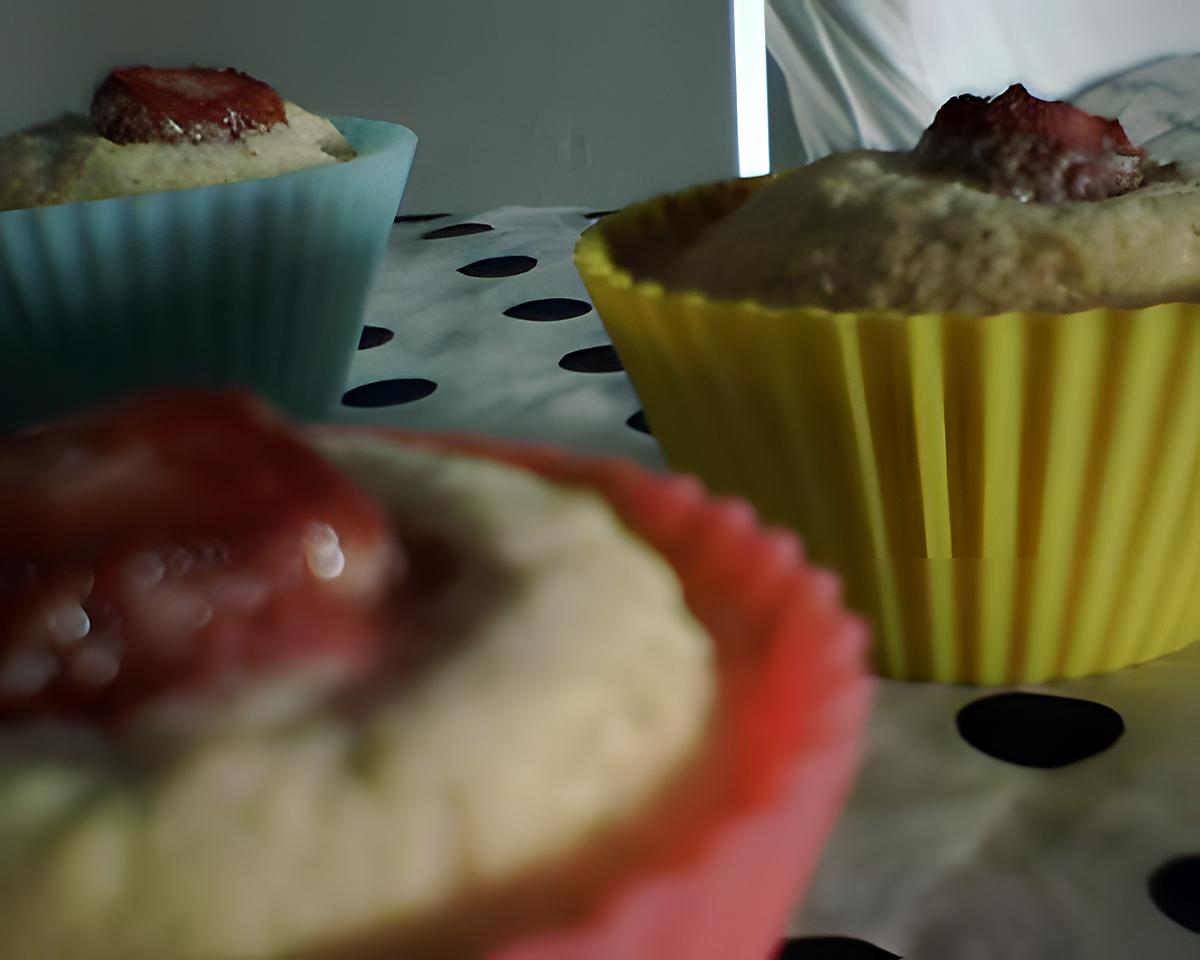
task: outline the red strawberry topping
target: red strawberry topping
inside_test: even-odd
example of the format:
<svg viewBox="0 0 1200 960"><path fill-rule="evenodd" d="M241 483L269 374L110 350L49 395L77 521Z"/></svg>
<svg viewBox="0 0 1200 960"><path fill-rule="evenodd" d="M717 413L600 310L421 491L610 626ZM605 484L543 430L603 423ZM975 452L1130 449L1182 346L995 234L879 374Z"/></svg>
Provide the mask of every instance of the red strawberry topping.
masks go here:
<svg viewBox="0 0 1200 960"><path fill-rule="evenodd" d="M97 90L92 101L91 114L98 135L117 143L229 141L238 139L247 131L265 132L277 123L286 121L284 101L271 86L237 70L195 67L163 69L141 66L115 68Z"/></svg>
<svg viewBox="0 0 1200 960"><path fill-rule="evenodd" d="M360 671L378 659L382 646L376 618L388 589L391 549L384 516L371 500L256 402L240 393L164 391L26 434L0 438L0 714L54 714L113 721L162 696L227 691L250 678L316 658L331 658Z"/></svg>
<svg viewBox="0 0 1200 960"><path fill-rule="evenodd" d="M954 97L944 104L912 153L916 167L923 172L964 176L981 182L989 191L1023 200L1054 202L1104 199L1134 190L1142 181L1141 160L1147 153L1130 142L1119 121L1091 115L1064 101L1045 101L1030 95L1022 85L1016 84L992 100L969 95Z"/></svg>

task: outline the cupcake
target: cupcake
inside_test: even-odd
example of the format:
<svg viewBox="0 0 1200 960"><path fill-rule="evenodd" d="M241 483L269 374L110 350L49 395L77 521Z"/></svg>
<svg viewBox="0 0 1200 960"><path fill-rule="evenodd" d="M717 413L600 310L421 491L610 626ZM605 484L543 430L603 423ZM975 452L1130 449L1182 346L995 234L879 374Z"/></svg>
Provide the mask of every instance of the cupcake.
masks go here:
<svg viewBox="0 0 1200 960"><path fill-rule="evenodd" d="M1128 141L1119 123L1034 98L1018 85L993 100L967 96L950 100L910 154L865 151L833 156L784 175L705 186L624 210L584 234L576 262L673 468L697 472L717 491L749 497L765 518L800 530L814 558L842 573L849 601L877 624L876 666L891 677L982 683L1034 682L1106 671L1164 654L1200 638L1200 488L1196 481L1200 420L1200 240L1200 182L1192 171L1156 163Z"/></svg>
<svg viewBox="0 0 1200 960"><path fill-rule="evenodd" d="M694 483L539 448L341 428L297 432L242 395L179 391L151 395L0 441L0 956L82 957L476 957L535 960L764 957L784 927L848 786L866 703L859 625L840 608L833 578L804 564L791 537L762 532L742 505L706 500Z"/></svg>
<svg viewBox="0 0 1200 960"><path fill-rule="evenodd" d="M0 429L15 429L125 391L159 384L242 385L260 392L297 417L318 417L339 397L360 330L363 305L406 181L416 142L411 131L391 123L317 116L284 99L266 83L232 69L125 67L114 70L96 91L90 117L68 116L0 138L0 305Z"/></svg>

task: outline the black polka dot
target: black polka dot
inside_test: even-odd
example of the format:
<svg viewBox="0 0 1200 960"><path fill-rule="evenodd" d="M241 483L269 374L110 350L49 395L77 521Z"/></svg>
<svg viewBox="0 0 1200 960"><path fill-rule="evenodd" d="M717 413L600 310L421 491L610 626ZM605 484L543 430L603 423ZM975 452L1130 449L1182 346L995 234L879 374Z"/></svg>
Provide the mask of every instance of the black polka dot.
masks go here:
<svg viewBox="0 0 1200 960"><path fill-rule="evenodd" d="M644 411L640 410L631 415L624 423L633 429L643 433L650 434L651 430L647 421Z"/></svg>
<svg viewBox="0 0 1200 960"><path fill-rule="evenodd" d="M1087 758L1110 748L1124 732L1124 724L1120 715L1110 707L1088 700L1025 692L1008 692L981 698L962 708L955 719L959 733L973 747L1002 761L1035 768L1058 768Z"/></svg>
<svg viewBox="0 0 1200 960"><path fill-rule="evenodd" d="M433 213L429 214L421 214L399 215L394 218L394 223L412 223L425 222L448 217L452 214L446 213Z"/></svg>
<svg viewBox="0 0 1200 960"><path fill-rule="evenodd" d="M458 268L458 272L468 276L482 278L496 278L512 276L527 272L536 266L537 260L532 257L521 255L486 258Z"/></svg>
<svg viewBox="0 0 1200 960"><path fill-rule="evenodd" d="M430 240L451 238L472 235L492 231L493 227L487 224L471 222L465 222L431 230L421 235L421 239Z"/></svg>
<svg viewBox="0 0 1200 960"><path fill-rule="evenodd" d="M386 328L365 324L360 334L358 349L365 350L380 346L392 340L394 336L394 332Z"/></svg>
<svg viewBox="0 0 1200 960"><path fill-rule="evenodd" d="M1169 918L1192 932L1200 933L1200 853L1172 859L1159 867L1149 878L1149 890L1152 901Z"/></svg>
<svg viewBox="0 0 1200 960"><path fill-rule="evenodd" d="M777 955L776 960L890 960L897 960L899 956L865 941L849 937L831 936L792 937L785 941Z"/></svg>
<svg viewBox="0 0 1200 960"><path fill-rule="evenodd" d="M343 395L342 401L346 406L362 408L372 408L405 404L419 400L432 394L437 388L437 384L429 380L420 378L399 378L368 383L351 389Z"/></svg>
<svg viewBox="0 0 1200 960"><path fill-rule="evenodd" d="M583 214L584 218L589 219L598 219L612 214L618 212L615 208L610 210L599 210L587 212Z"/></svg>
<svg viewBox="0 0 1200 960"><path fill-rule="evenodd" d="M529 321L548 322L570 319L584 315L592 310L592 306L586 301L569 298L546 298L521 303L504 311L506 316Z"/></svg>
<svg viewBox="0 0 1200 960"><path fill-rule="evenodd" d="M623 370L622 364L614 348L608 344L576 350L564 355L559 362L559 366L566 370L583 373L608 373Z"/></svg>

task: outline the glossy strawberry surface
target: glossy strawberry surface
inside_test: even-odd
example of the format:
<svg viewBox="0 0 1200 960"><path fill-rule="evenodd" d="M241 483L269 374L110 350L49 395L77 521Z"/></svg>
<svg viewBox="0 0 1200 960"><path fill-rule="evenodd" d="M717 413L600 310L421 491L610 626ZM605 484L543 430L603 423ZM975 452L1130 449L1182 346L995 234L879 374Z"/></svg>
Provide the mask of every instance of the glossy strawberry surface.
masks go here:
<svg viewBox="0 0 1200 960"><path fill-rule="evenodd" d="M284 102L271 85L232 68L157 68L145 66L130 66L114 69L96 91L90 110L97 134L119 144L190 141L199 142L236 140L249 131L263 132L286 120Z"/></svg>
<svg viewBox="0 0 1200 960"><path fill-rule="evenodd" d="M1146 152L1132 143L1118 121L1092 115L1064 101L1046 101L1033 96L1019 83L991 100L971 95L956 96L943 105L913 152L916 169L931 173L957 175L981 181L989 190L1019 199L1048 202L1102 199L1131 191L1141 183L1140 161Z"/></svg>
<svg viewBox="0 0 1200 960"><path fill-rule="evenodd" d="M364 667L378 655L380 640L373 618L383 600L393 551L383 514L371 500L257 402L242 393L159 392L27 433L0 439L0 712L53 713L112 720L157 697L225 688L307 658L331 656Z"/></svg>

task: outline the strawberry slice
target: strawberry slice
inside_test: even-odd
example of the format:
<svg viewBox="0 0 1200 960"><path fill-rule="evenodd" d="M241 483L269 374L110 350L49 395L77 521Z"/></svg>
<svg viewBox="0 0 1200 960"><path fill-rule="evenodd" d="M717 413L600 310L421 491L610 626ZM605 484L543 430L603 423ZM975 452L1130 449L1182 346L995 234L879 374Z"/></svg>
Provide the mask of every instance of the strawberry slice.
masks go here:
<svg viewBox="0 0 1200 960"><path fill-rule="evenodd" d="M942 106L912 153L916 169L924 172L965 177L979 181L990 191L1022 200L1053 202L1102 199L1134 190L1142 181L1141 162L1147 152L1131 143L1119 121L1089 114L1064 101L1046 101L1032 96L1021 84L1015 84L993 100L970 95L954 97Z"/></svg>
<svg viewBox="0 0 1200 960"><path fill-rule="evenodd" d="M90 110L97 134L115 143L233 141L249 131L265 132L277 123L286 122L284 101L270 85L233 68L184 68L164 69L141 66L115 68L96 91Z"/></svg>
<svg viewBox="0 0 1200 960"><path fill-rule="evenodd" d="M103 722L118 721L139 707L169 695L202 696L236 689L251 679L317 658L360 672L378 659L383 649L376 617L389 590L392 548L384 516L375 503L254 400L238 392L164 391L26 434L0 439L0 714L80 716Z"/></svg>

